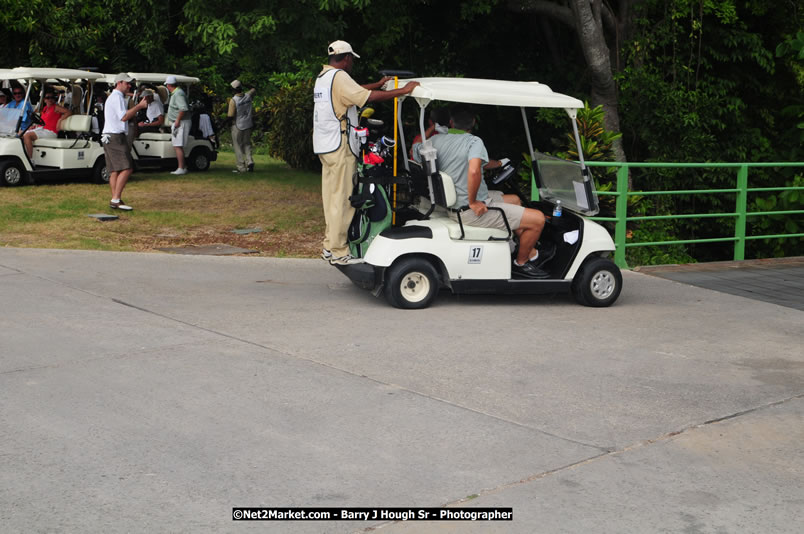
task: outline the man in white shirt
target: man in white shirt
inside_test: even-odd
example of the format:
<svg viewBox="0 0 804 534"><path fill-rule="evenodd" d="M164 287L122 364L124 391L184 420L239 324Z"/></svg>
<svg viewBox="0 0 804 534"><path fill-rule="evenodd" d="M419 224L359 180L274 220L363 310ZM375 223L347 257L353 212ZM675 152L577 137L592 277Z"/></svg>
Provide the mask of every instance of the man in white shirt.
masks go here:
<svg viewBox="0 0 804 534"><path fill-rule="evenodd" d="M146 121L142 121L138 123L138 128L140 132L144 132L151 131L156 132L164 123L164 107L158 94L151 89L144 89L142 92L142 99L148 102L146 113Z"/></svg>
<svg viewBox="0 0 804 534"><path fill-rule="evenodd" d="M120 73L115 78L115 88L106 100L104 108L104 125L102 139L104 146L105 159L112 195L110 205L112 209L131 211L133 208L122 201L121 196L127 181L133 171L133 161L127 140L128 126L128 121L135 117L138 111L147 107L148 102L144 99L130 109L126 107L125 94L130 91L134 79L125 73Z"/></svg>

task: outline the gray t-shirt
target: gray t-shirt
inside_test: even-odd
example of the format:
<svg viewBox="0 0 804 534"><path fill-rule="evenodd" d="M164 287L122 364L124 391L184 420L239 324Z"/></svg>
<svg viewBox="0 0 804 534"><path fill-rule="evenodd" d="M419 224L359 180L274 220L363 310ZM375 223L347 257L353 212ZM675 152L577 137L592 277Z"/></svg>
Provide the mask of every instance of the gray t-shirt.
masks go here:
<svg viewBox="0 0 804 534"><path fill-rule="evenodd" d="M468 205L468 182L469 160L477 158L482 160L481 167L488 163L489 159L485 145L480 138L468 133L457 134L453 133L433 135L429 140L437 151L436 165L438 170L447 174L452 178L455 185L457 195L456 208ZM482 179L476 197L477 201L485 201L488 197L488 187ZM420 152L422 144L418 143L413 146L413 157L416 162L422 163Z"/></svg>

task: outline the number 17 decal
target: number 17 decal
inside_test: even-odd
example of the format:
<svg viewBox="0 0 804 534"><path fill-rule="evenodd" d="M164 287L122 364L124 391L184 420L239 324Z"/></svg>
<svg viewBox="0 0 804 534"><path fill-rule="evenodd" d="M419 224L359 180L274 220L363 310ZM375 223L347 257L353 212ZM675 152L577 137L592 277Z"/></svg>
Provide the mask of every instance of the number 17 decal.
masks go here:
<svg viewBox="0 0 804 534"><path fill-rule="evenodd" d="M483 246L471 246L469 249L469 253L468 264L480 264L482 259Z"/></svg>

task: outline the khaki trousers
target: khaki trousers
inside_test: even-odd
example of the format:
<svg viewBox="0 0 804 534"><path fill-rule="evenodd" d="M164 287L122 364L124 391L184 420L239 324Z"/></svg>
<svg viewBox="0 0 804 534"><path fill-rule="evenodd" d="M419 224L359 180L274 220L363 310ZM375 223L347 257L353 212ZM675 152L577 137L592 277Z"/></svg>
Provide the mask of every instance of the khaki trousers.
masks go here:
<svg viewBox="0 0 804 534"><path fill-rule="evenodd" d="M357 160L350 150L344 136L340 147L337 151L326 154L318 154L322 164L322 199L326 228L322 247L331 251L334 257L341 257L349 254L347 235L355 210L351 205L348 198L352 194L353 186L353 176L356 170Z"/></svg>
<svg viewBox="0 0 804 534"><path fill-rule="evenodd" d="M236 126L232 126L232 141L236 159L237 169L241 172L246 172L249 165L253 165L252 149L251 140L252 129L240 130Z"/></svg>

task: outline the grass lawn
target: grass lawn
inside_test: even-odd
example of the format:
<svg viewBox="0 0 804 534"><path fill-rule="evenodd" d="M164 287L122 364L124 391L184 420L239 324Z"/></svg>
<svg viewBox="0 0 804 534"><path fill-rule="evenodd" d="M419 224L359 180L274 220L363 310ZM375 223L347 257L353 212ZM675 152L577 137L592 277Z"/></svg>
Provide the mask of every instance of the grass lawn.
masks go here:
<svg viewBox="0 0 804 534"><path fill-rule="evenodd" d="M126 187L123 197L135 210L131 212L120 212L109 208L109 186L83 182L46 183L12 188L0 186L0 246L121 251L153 251L158 248L219 243L257 250L265 256L316 257L320 252L324 227L319 174L292 170L284 163L266 156L255 156L255 172L234 175L234 154L229 152L221 152L209 171L173 176L167 171L136 171ZM119 220L102 222L87 216L96 212L119 215ZM262 232L239 235L231 231L259 227Z"/></svg>

